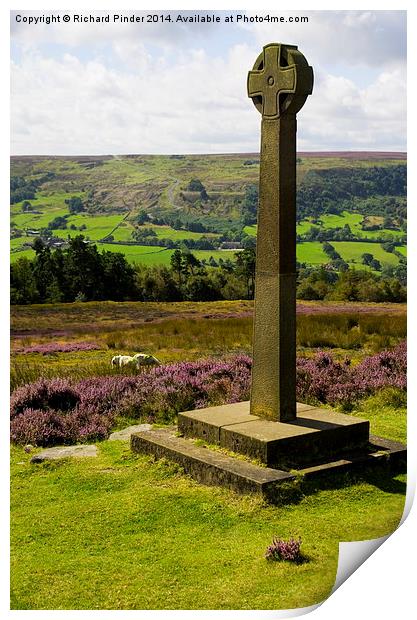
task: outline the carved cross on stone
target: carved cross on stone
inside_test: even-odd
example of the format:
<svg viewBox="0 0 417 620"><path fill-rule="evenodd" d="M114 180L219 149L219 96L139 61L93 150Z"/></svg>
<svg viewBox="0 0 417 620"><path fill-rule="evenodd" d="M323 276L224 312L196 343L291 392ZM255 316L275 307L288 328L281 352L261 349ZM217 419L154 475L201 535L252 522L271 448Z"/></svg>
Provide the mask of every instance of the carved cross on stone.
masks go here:
<svg viewBox="0 0 417 620"><path fill-rule="evenodd" d="M296 114L302 107L313 86L313 73L305 58L294 46L273 43L265 46L248 75L248 93L262 117L259 198L256 265L253 364L250 411L252 415L283 422L296 419L296 139Z"/></svg>
<svg viewBox="0 0 417 620"><path fill-rule="evenodd" d="M281 46L273 45L269 45L264 48L263 57L259 64L262 64L262 69L250 71L248 75L248 95L253 98L260 97L262 100L262 109L260 110L263 116L267 118L278 118L279 112L278 98L281 93L295 93L296 75L295 66L285 67L280 66L280 56Z"/></svg>

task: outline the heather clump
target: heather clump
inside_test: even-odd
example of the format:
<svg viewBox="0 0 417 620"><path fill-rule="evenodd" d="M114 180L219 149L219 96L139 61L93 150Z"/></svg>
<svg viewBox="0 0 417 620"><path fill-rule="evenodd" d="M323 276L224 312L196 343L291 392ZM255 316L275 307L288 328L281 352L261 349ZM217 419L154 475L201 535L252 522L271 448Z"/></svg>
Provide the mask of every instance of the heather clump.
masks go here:
<svg viewBox="0 0 417 620"><path fill-rule="evenodd" d="M393 349L389 350L367 357L360 363L355 366L351 365L349 359L342 363L336 361L326 353L320 352L313 358L298 358L297 363L297 399L302 402L329 404L333 406L339 406L346 410L353 408L355 402L385 388L397 388L401 390L406 390L406 345L403 341Z"/></svg>
<svg viewBox="0 0 417 620"><path fill-rule="evenodd" d="M76 439L72 426L67 418L52 410L43 410L28 408L23 413L12 420L11 427L11 438L12 442L20 444L28 444L28 443L45 447L65 443L73 443Z"/></svg>
<svg viewBox="0 0 417 620"><path fill-rule="evenodd" d="M297 540L291 537L288 541L282 539L274 538L271 544L267 548L265 555L266 560L281 561L288 561L296 563L300 563L302 561L301 546L301 537Z"/></svg>
<svg viewBox="0 0 417 620"><path fill-rule="evenodd" d="M230 403L249 398L251 361L248 356L240 355L228 361L206 360L198 362L187 362L157 367L137 378L137 390L132 390L121 399L119 407L119 414L131 417L146 417L150 420L169 421L180 411L212 405Z"/></svg>
<svg viewBox="0 0 417 620"><path fill-rule="evenodd" d="M90 342L73 342L63 343L52 342L48 343L42 343L14 349L14 353L21 353L25 354L32 353L37 353L45 355L52 354L98 350L102 348L100 345Z"/></svg>
<svg viewBox="0 0 417 620"><path fill-rule="evenodd" d="M329 354L321 352L312 358L297 358L297 397L298 401L303 402L324 403L328 402L329 391L332 385L346 384L349 380L350 369L348 364L335 361Z"/></svg>
<svg viewBox="0 0 417 620"><path fill-rule="evenodd" d="M41 379L35 382L25 385L16 389L11 396L11 419L29 409L46 410L50 409L65 412L74 408L80 402L80 395L78 390L73 386L69 380L63 379Z"/></svg>
<svg viewBox="0 0 417 620"><path fill-rule="evenodd" d="M11 401L11 428L12 440L18 443L33 443L38 445L93 440L107 437L116 418L123 417L162 422L174 421L178 411L247 399L249 395L251 359L242 355L225 361L205 360L198 362L186 362L158 367L134 376L120 376L94 377L76 382L62 379L45 379L20 387L13 393ZM48 422L52 430L47 429Z"/></svg>

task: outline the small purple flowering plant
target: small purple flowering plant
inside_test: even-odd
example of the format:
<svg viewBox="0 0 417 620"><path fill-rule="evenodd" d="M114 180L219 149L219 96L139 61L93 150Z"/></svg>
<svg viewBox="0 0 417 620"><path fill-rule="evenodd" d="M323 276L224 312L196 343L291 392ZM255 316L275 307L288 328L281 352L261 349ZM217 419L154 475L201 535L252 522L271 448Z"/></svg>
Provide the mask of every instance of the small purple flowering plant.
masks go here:
<svg viewBox="0 0 417 620"><path fill-rule="evenodd" d="M100 345L92 342L74 342L62 343L50 342L48 343L41 343L24 347L16 348L13 352L22 354L37 353L45 355L60 353L67 353L85 351L98 350L102 348Z"/></svg>
<svg viewBox="0 0 417 620"><path fill-rule="evenodd" d="M289 540L285 540L274 537L272 543L266 548L265 557L267 560L278 561L287 561L296 563L300 563L302 559L301 546L302 541L299 537L297 541L292 536Z"/></svg>

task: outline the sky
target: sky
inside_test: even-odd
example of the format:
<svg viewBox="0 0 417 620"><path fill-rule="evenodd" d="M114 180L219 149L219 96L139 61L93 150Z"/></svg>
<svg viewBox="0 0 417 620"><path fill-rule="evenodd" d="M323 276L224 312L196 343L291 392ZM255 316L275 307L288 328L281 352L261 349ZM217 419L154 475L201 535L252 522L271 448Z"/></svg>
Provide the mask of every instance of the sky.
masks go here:
<svg viewBox="0 0 417 620"><path fill-rule="evenodd" d="M148 11L22 11L11 11L11 155L87 155L141 153L165 154L255 152L259 150L260 117L246 93L246 78L263 46L271 41L297 45L314 70L314 91L298 114L298 151L357 150L406 151L406 11L257 11L180 11L182 16L220 15L221 23L176 23L178 11L158 11L157 15L171 16L172 22L145 23ZM110 16L110 23L74 23L73 13L85 16ZM47 16L61 16L61 22L29 24L16 19ZM146 17L143 23L113 23L114 15ZM255 18L267 15L285 17L285 23L256 23ZM308 23L289 23L288 17L308 16ZM237 14L253 19L251 23L237 22ZM225 17L232 15L233 23L225 23ZM62 21L65 14L71 16L68 24Z"/></svg>

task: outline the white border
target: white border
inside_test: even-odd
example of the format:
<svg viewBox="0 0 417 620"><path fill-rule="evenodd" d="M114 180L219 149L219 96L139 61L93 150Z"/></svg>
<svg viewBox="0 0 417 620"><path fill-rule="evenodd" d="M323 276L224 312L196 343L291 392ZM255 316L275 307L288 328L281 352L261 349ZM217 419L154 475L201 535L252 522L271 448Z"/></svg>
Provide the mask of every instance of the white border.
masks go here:
<svg viewBox="0 0 417 620"><path fill-rule="evenodd" d="M406 620L414 616L416 606L415 587L415 562L417 511L415 506L401 527L334 593L312 615L319 620L345 620L369 618L390 619L395 616ZM29 616L35 619L57 618L63 616L70 618L147 617L157 618L190 616L197 613L205 619L220 615L229 618L253 617L257 619L294 616L294 612L276 611L222 611L156 612L125 611L8 611L9 583L8 547L9 525L7 505L9 496L8 483L8 417L3 410L1 418L1 473L3 508L1 516L2 552L1 607L7 617ZM301 3L294 0L277 6L276 2L266 2L261 5L264 10L334 10L408 10L408 48L409 66L413 70L416 54L415 9L412 2L391 3L373 0L365 3L355 0L336 6L334 2ZM41 10L45 9L116 9L116 2L91 0L86 7L79 2L74 4L60 0L47 0L37 5L26 1L9 3L1 8L2 79L7 80L9 59L9 9ZM415 172L409 175L409 287L409 317L417 317L415 297L417 267L414 249L416 238L416 195ZM0 281L3 303L0 307L3 354L0 358L4 409L7 409L8 391L3 378L9 375L8 358L8 341L9 319L7 304L9 253L0 262ZM2 153L3 207L0 212L1 221L0 232L3 250L7 253L8 243L8 185L6 172L9 168L8 127L8 102L5 92L0 102L3 128ZM407 497L407 511L410 510L416 484L417 456L416 444L417 430L417 414L410 405L408 424L409 442L409 479ZM200 6L183 1L171 2L160 0L157 4L158 9L186 9L190 10L225 9L260 10L259 2L248 1L244 2L228 1L226 6L217 0ZM409 319L409 403L416 403L417 384L414 366L416 339L415 320ZM145 10L151 3L133 5L131 1L117 0L117 9ZM415 106L415 78L409 69L409 104L411 111ZM415 145L410 140L408 159L409 170L415 171ZM409 136L415 136L414 115L409 115Z"/></svg>

